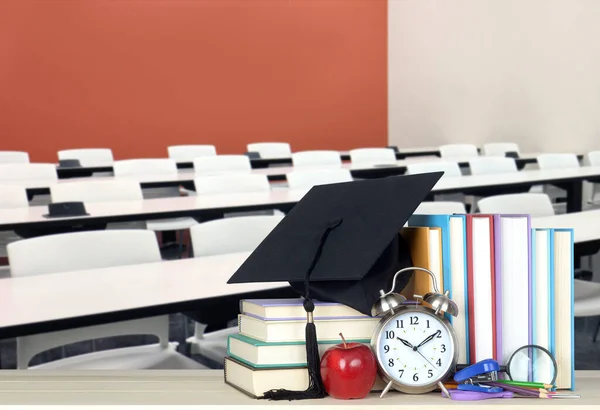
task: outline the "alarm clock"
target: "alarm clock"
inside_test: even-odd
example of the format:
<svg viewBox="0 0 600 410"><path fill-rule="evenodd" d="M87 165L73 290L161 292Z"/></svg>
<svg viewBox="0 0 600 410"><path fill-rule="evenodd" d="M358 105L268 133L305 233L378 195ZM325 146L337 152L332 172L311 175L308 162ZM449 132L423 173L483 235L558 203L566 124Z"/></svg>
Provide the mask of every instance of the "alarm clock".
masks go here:
<svg viewBox="0 0 600 410"><path fill-rule="evenodd" d="M380 299L372 308L372 316L382 316L371 339L371 347L376 358L380 375L387 384L380 397L382 397L392 388L401 392L412 394L419 394L432 391L454 371L458 358L458 341L456 332L443 313L458 316L458 307L448 296L448 292L441 294L437 285L435 275L427 269L416 267L409 267L396 272L393 278L391 291L386 292L380 290ZM423 296L415 295L416 304L405 304L407 298L394 292L397 276L408 271L421 271L429 274L432 279L434 291ZM420 303L420 299L427 303L428 307Z"/></svg>

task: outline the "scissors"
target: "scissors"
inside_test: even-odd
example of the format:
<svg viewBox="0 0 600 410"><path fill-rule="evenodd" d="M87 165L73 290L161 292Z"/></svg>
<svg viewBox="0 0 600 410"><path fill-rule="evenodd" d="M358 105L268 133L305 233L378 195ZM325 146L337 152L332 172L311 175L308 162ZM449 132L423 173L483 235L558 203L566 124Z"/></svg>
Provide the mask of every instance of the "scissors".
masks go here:
<svg viewBox="0 0 600 410"><path fill-rule="evenodd" d="M500 398L513 398L513 392L507 391L500 392L496 393L489 393L474 391L461 390L453 389L448 390L450 395L450 399L454 400L463 401L472 401L489 399ZM441 396L447 397L443 391Z"/></svg>

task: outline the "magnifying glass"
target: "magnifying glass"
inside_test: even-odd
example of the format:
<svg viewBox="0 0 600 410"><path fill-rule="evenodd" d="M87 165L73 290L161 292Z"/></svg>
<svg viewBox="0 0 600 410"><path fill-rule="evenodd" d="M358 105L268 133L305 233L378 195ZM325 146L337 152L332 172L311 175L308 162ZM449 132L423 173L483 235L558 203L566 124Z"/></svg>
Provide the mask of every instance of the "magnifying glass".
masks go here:
<svg viewBox="0 0 600 410"><path fill-rule="evenodd" d="M558 368L556 360L550 352L544 347L537 345L526 345L516 350L511 356L505 366L501 366L500 371L505 372L509 379L515 381L528 381L554 385L556 380Z"/></svg>

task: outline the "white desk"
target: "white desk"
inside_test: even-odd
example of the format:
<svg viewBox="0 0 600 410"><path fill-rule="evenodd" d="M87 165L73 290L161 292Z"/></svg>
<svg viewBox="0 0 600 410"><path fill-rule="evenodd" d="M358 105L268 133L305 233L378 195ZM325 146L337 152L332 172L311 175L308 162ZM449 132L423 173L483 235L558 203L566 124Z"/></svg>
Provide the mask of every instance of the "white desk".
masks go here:
<svg viewBox="0 0 600 410"><path fill-rule="evenodd" d="M206 195L148 199L131 201L85 203L86 211L91 215L87 216L56 218L45 218L43 215L48 213L48 206L32 206L20 208L3 209L0 213L0 230L11 230L22 227L51 226L65 226L92 222L97 223L117 222L156 219L188 216L206 219L213 219L221 217L224 212L240 212L269 209L290 208L298 202L307 191L303 190L291 190L287 188L278 188L268 192L235 194Z"/></svg>
<svg viewBox="0 0 600 410"><path fill-rule="evenodd" d="M302 198L307 190L291 190L287 188L278 188L264 193L253 193L217 195L203 195L190 197L162 198L139 201L92 203L85 205L90 216L71 218L43 218L43 214L47 213L47 206L38 206L1 210L0 215L0 229L10 230L28 225L56 226L87 222L116 222L188 216L206 218L213 218L224 212L248 211L262 209L290 208ZM443 177L435 186L431 193L475 193L494 194L527 190L532 185L548 183L556 184L567 189L567 212L577 212L581 210L582 202L582 180L600 177L600 167L582 167L576 169L554 170L534 170L503 174L480 176Z"/></svg>
<svg viewBox="0 0 600 410"><path fill-rule="evenodd" d="M4 338L88 325L119 321L196 309L200 301L254 292L285 288L289 285L283 282L265 283L231 284L226 283L250 253L243 252L234 254L97 269L84 270L16 278L0 278L0 338Z"/></svg>
<svg viewBox="0 0 600 410"><path fill-rule="evenodd" d="M0 403L7 405L65 405L72 404L92 406L101 405L158 405L162 406L183 405L192 405L196 408L236 408L243 409L263 407L287 409L291 407L298 409L375 409L440 410L447 406L457 409L485 409L489 408L522 409L532 409L584 407L598 409L600 405L600 371L576 371L576 394L581 395L580 399L545 400L525 398L488 400L471 402L452 401L435 392L423 395L407 395L392 391L381 400L376 393L362 400L336 400L329 397L317 400L287 401L268 401L252 399L224 383L223 370L189 370L179 371L159 370L137 371L65 371L5 370L0 373Z"/></svg>

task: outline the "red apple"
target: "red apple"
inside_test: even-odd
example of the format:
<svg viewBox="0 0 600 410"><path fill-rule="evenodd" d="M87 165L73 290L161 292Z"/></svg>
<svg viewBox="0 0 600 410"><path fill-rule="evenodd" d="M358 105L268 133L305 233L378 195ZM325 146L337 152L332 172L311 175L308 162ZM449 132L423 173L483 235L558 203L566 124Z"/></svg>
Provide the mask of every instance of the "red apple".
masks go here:
<svg viewBox="0 0 600 410"><path fill-rule="evenodd" d="M341 334L343 344L336 345L328 349L323 355L320 364L321 375L323 380L326 391L331 396L337 399L357 399L367 397L375 382L377 373L377 365L374 355L369 347L360 343L347 343Z"/></svg>

